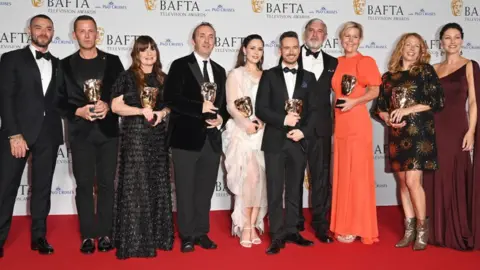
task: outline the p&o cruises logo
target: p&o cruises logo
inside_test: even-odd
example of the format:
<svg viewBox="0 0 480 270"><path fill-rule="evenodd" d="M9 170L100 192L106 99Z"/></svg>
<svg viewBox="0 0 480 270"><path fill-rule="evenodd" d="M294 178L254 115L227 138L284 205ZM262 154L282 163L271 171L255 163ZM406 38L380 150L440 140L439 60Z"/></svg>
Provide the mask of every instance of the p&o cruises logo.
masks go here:
<svg viewBox="0 0 480 270"><path fill-rule="evenodd" d="M280 2L282 3L275 2L271 2L263 0L252 0L251 5L254 13L264 13L267 19L309 19L310 17L309 13L314 13L315 11L308 12L301 3L289 2Z"/></svg>
<svg viewBox="0 0 480 270"><path fill-rule="evenodd" d="M174 1L170 0L171 1L159 0L144 0L146 8L149 11L160 10L160 16L185 17L207 17L207 11L200 8L199 1L182 1L178 0Z"/></svg>
<svg viewBox="0 0 480 270"><path fill-rule="evenodd" d="M402 5L385 4L379 5L368 5L366 0L353 0L353 10L356 15L365 15L365 11L368 16L367 19L370 20L376 20L399 21L407 21L411 19L405 15Z"/></svg>
<svg viewBox="0 0 480 270"><path fill-rule="evenodd" d="M479 9L480 11L480 3L476 0L469 0L471 1L465 0L452 0L450 6L453 16L457 16L458 17L463 16L465 19L465 21L469 21L480 22ZM467 5L463 2L465 2L468 1ZM478 5L474 5L473 3L477 4Z"/></svg>

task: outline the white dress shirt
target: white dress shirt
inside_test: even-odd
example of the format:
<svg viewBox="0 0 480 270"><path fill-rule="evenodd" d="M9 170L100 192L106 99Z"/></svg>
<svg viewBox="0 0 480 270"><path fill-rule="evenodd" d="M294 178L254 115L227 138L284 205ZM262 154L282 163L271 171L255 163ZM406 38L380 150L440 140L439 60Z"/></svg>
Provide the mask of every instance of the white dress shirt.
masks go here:
<svg viewBox="0 0 480 270"><path fill-rule="evenodd" d="M200 70L203 76L203 72L204 62L202 61L207 61L207 70L209 77L210 82L214 82L214 79L212 67L209 58L205 59L201 56L195 52L194 51L194 55L196 59L199 66Z"/></svg>
<svg viewBox="0 0 480 270"><path fill-rule="evenodd" d="M324 65L322 52L320 51L317 58L315 59L313 55L306 56L307 49L305 46L302 51L302 55L303 67L304 69L311 72L315 74L316 80L318 80L322 73L324 69Z"/></svg>
<svg viewBox="0 0 480 270"><path fill-rule="evenodd" d="M29 46L29 47L37 64L40 74L42 85L42 87L44 95L45 95L51 80L52 76L52 65L51 60L46 60L45 58L37 59L36 58L36 48L32 45Z"/></svg>
<svg viewBox="0 0 480 270"><path fill-rule="evenodd" d="M292 99L293 97L294 92L295 88L296 78L297 74L294 74L290 72L285 73L283 70L286 67L284 63L282 63L282 70L285 80L288 93L289 99ZM296 68L298 73L298 64L295 64L297 65L291 68L291 69Z"/></svg>

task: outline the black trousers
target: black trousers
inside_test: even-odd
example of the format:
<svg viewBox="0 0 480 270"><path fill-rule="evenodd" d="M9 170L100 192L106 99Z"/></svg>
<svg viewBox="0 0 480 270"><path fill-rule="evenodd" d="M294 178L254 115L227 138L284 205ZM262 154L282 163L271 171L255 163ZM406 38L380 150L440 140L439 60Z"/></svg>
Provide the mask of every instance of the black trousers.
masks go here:
<svg viewBox="0 0 480 270"><path fill-rule="evenodd" d="M28 157L32 155L31 166L32 173L30 190L31 194L30 203L30 211L32 220L31 229L31 236L32 240L46 236L47 227L46 220L50 210L51 200L51 189L59 145L52 145L49 137L48 128L44 128L41 132L37 140L33 145L29 145L29 150L24 158L15 158L11 153L9 138L1 139L0 144L0 247L3 247L8 235L11 225L14 207L18 190Z"/></svg>
<svg viewBox="0 0 480 270"><path fill-rule="evenodd" d="M269 220L270 232L272 240L281 239L288 233L294 233L298 232L297 225L299 221L299 212L298 210L301 206L301 200L300 196L303 181L304 171L306 164L306 156L299 143L287 140L280 152L271 153L265 152L266 177L267 181L268 214ZM285 188L285 219L283 212L283 192Z"/></svg>
<svg viewBox="0 0 480 270"><path fill-rule="evenodd" d="M209 139L207 138L201 152L189 151L180 149L172 148L172 156L174 167L174 172L177 206L177 217L180 238L184 239L204 235L208 233L210 228L209 221L209 215L212 197L218 174L220 159L220 153L214 152Z"/></svg>
<svg viewBox="0 0 480 270"><path fill-rule="evenodd" d="M118 138L112 138L106 137L96 126L84 140L75 139L70 143L73 172L77 186L75 198L80 225L81 239L108 236L110 237L112 232L113 218L114 186L114 181L116 173L118 146ZM97 179L97 202L95 207L93 192L95 181ZM95 216L95 208L98 212Z"/></svg>
<svg viewBox="0 0 480 270"><path fill-rule="evenodd" d="M330 137L318 137L317 139L310 142L307 156L311 179L310 178L311 194L312 216L312 222L311 224L316 233L325 234L329 229L329 220L327 217L331 207L331 192L332 188L330 178L331 143ZM303 225L305 220L303 214L302 204L300 204L300 221L299 225ZM302 202L303 194L303 188L300 188L300 203Z"/></svg>

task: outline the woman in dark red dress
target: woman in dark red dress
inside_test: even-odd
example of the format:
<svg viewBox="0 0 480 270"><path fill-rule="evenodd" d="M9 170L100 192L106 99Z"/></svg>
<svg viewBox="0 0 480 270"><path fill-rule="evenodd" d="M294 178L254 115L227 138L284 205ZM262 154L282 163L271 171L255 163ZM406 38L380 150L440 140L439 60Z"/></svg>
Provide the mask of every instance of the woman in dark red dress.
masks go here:
<svg viewBox="0 0 480 270"><path fill-rule="evenodd" d="M461 56L464 34L461 26L455 23L449 23L440 30L440 38L442 46L446 54L446 60L434 66L443 87L445 96L445 108L434 116L436 130L439 170L424 174L424 185L427 201L427 214L430 219L429 229L430 233L429 243L435 245L461 250L480 249L480 156L473 167L470 154L479 135L477 121L477 104L476 99L480 90L480 73L479 66L475 61L467 59ZM474 167L479 167L475 171Z"/></svg>

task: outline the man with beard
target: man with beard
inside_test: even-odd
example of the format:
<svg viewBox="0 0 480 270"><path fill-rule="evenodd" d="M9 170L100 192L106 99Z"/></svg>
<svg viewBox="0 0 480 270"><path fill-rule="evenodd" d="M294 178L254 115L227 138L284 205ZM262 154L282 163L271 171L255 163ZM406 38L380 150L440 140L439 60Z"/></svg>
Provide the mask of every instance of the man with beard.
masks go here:
<svg viewBox="0 0 480 270"><path fill-rule="evenodd" d="M265 164L267 180L267 193L269 214L270 230L272 240L266 254L277 254L287 241L302 246L312 246L313 242L305 239L300 235L297 226L299 218L300 198L304 172L306 164L306 152L310 138L313 134L313 126L316 122L317 112L316 82L314 74L300 68L297 62L300 50L298 36L294 31L284 32L280 37L280 52L283 60L278 66L263 72L258 88L256 106L256 115L266 124L262 144L262 149L265 154ZM286 111L286 103L298 103L303 103L301 110ZM285 219L283 213L283 196L284 186L285 190Z"/></svg>
<svg viewBox="0 0 480 270"><path fill-rule="evenodd" d="M50 254L55 251L46 239L46 220L50 210L50 199L52 182L59 145L63 144L62 125L60 115L55 111L54 100L57 90L57 75L58 59L51 55L48 48L54 34L54 28L52 20L47 15L36 15L30 20L29 31L31 38L31 44L27 47L3 54L0 63L0 116L1 120L0 139L0 258L3 257L3 249L10 227L17 193L28 157L32 155L32 169L30 209L32 221L31 228L31 249L37 251L41 254Z"/></svg>
<svg viewBox="0 0 480 270"><path fill-rule="evenodd" d="M106 53L96 48L97 28L95 20L91 16L81 15L75 20L73 36L78 42L80 49L75 53L67 57L61 61L63 85L59 90L59 101L57 105L61 112L68 122L68 140L71 148L73 172L77 185L75 198L80 222L80 229L82 240L80 251L85 254L92 254L95 250L95 238L98 238L98 250L104 252L111 250L113 246L111 240L113 213L114 189L114 181L116 170L118 139L118 117L110 112L111 94L111 88L120 73L125 70L118 56ZM98 184L97 205L94 205L93 189L95 179ZM84 93L87 89L99 91L99 100L94 101L90 98L96 95L91 92Z"/></svg>
<svg viewBox="0 0 480 270"><path fill-rule="evenodd" d="M316 102L319 110L318 116L314 125L314 139L309 143L307 159L311 177L310 181L312 193L311 197L312 213L312 225L317 239L324 243L332 243L333 239L328 235L329 225L329 221L327 217L331 204L330 160L331 156L332 116L332 112L330 100L331 87L331 81L338 62L336 58L333 57L321 50L323 44L327 36L327 26L322 20L315 18L307 22L303 35L305 43L300 50L300 56L298 60L299 67L311 72L315 74L316 83L315 90L318 93ZM299 230L304 231L304 220L302 203L303 199L303 187L300 190L300 217L298 225Z"/></svg>

